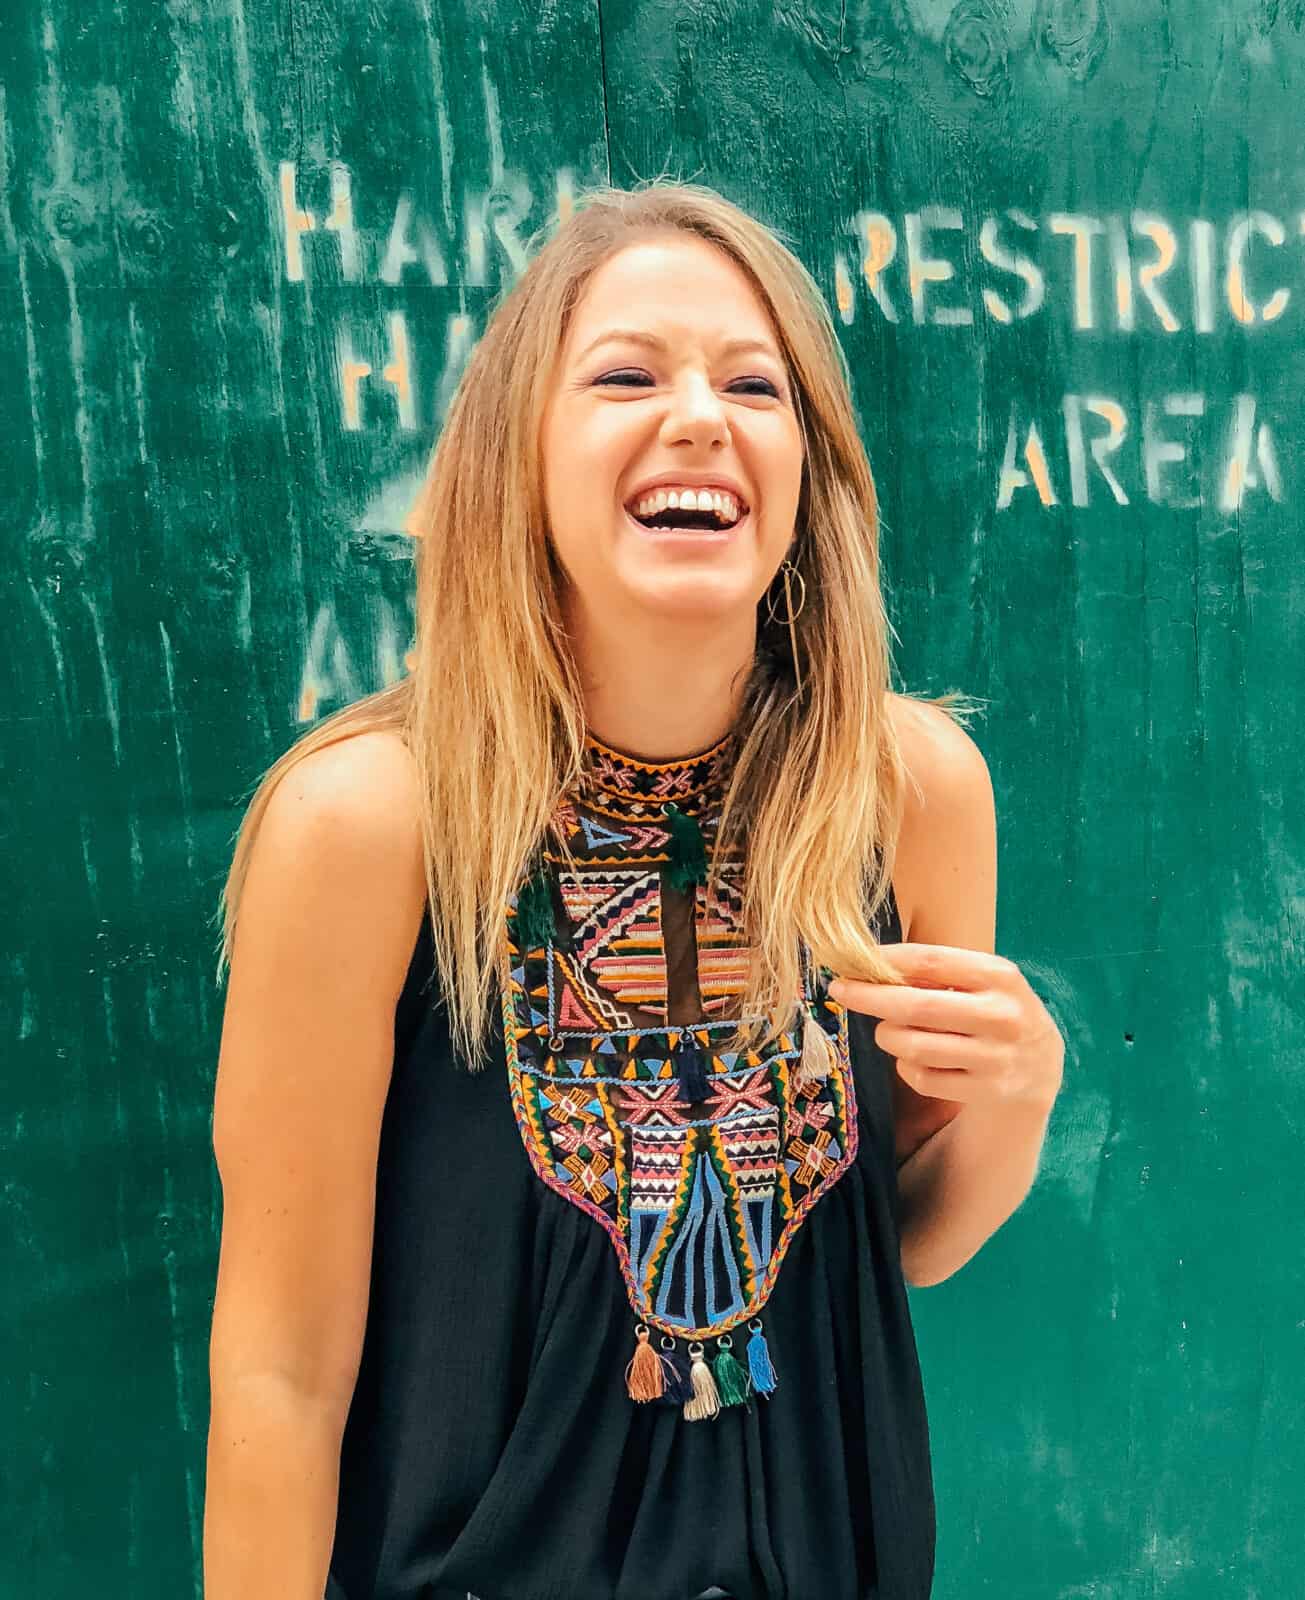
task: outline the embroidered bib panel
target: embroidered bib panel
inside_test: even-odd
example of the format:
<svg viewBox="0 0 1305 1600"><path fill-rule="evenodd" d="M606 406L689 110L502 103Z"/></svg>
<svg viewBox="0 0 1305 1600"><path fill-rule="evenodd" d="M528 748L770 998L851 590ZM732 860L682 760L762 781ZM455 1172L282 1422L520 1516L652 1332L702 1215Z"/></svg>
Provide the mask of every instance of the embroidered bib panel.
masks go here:
<svg viewBox="0 0 1305 1600"><path fill-rule="evenodd" d="M750 953L742 941L741 861L723 861L720 888L708 898L702 868L684 870L685 827L694 824L710 861L733 747L730 736L702 755L673 763L641 763L589 738L583 779L556 814L577 865L547 846L536 888L548 896L543 923L526 908L525 889L510 902L501 961L504 1029L512 1105L535 1174L608 1231L644 1345L650 1328L660 1330L663 1351L686 1339L694 1364L693 1385L638 1393L635 1399L702 1396L694 1342L716 1337L727 1352L730 1328L750 1323L748 1392L775 1386L757 1319L798 1229L818 1200L850 1166L857 1149L856 1097L849 1057L846 1010L824 994L825 973L810 968L805 995L794 995L794 1028L757 1052L718 1049L737 1024ZM729 1371L716 1367L723 1404L738 1370L727 1356ZM663 1356L667 1381L688 1370ZM820 1077L801 1070L821 1055ZM714 1400L698 1410L689 1415L714 1415Z"/></svg>

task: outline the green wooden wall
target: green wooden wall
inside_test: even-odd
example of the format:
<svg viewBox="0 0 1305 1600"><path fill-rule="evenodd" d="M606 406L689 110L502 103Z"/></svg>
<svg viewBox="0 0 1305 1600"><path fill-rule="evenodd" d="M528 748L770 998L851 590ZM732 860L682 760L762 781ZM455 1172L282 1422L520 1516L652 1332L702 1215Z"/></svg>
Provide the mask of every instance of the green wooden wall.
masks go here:
<svg viewBox="0 0 1305 1600"><path fill-rule="evenodd" d="M1299 1291L1305 887L1297 700L1305 660L1299 524L1305 452L1296 378L1305 344L1302 0L885 0L806 4L461 3L426 0L4 0L0 10L0 465L4 514L4 1165L0 1595L11 1600L199 1595L210 1308L221 1210L208 1136L221 1007L208 924L245 792L309 721L402 673L412 634L406 508L492 293L521 269L530 233L586 184L666 173L710 183L786 232L834 306L884 507L884 555L905 686L967 689L991 702L976 734L995 774L1000 826L999 950L1021 963L1068 1036L1067 1076L1034 1194L957 1278L913 1295L935 1447L944 1600L1283 1600L1303 1592L1299 1564L1305 1346Z"/></svg>

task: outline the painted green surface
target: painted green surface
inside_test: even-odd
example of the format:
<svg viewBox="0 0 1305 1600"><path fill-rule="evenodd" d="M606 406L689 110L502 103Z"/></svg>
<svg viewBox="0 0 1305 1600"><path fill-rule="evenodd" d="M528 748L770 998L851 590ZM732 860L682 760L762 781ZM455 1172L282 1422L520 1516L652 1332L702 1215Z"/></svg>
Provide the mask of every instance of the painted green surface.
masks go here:
<svg viewBox="0 0 1305 1600"><path fill-rule="evenodd" d="M590 182L670 172L712 183L786 233L835 305L884 510L884 550L904 683L990 697L977 737L995 774L1001 839L999 950L1021 963L1067 1032L1067 1075L1037 1186L1022 1210L957 1278L913 1296L936 1450L940 1598L1024 1600L1277 1599L1298 1594L1300 1479L1305 1460L1298 1274L1305 881L1295 700L1305 662L1298 527L1305 435L1293 380L1305 343L1305 218L1298 114L1305 76L1299 0L1145 5L1139 0L902 0L886 5L507 6L240 0L6 3L0 16L0 442L5 540L5 1054L0 1595L20 1600L198 1595L210 1307L221 1204L207 1139L220 1014L207 925L246 789L309 719L399 675L412 632L404 512L487 303L559 199Z"/></svg>

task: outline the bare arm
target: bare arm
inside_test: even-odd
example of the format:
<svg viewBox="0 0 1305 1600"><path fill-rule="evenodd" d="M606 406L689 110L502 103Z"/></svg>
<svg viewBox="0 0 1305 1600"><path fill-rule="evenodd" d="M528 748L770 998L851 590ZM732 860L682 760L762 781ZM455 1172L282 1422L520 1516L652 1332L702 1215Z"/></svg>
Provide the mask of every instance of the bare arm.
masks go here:
<svg viewBox="0 0 1305 1600"><path fill-rule="evenodd" d="M957 832L947 806L956 809L954 772L959 755L971 742L941 710L892 695L887 703L910 775L905 790L895 878L903 942L968 944L991 950L995 939L995 857L989 879L960 882L955 851L944 848ZM895 1129L896 1161L899 1172L916 1152L960 1114L962 1102L920 1094L894 1070L891 1083ZM957 921L957 901L964 924Z"/></svg>
<svg viewBox="0 0 1305 1600"><path fill-rule="evenodd" d="M223 1190L223 1225L210 1346L211 1407L204 1530L205 1600L322 1600L334 1534L342 1434L357 1375L368 1302L380 1125L392 1067L394 1013L424 908L415 774L397 734L360 735L313 754L286 776L271 796L252 858L240 909L223 1024L214 1105L213 1144Z"/></svg>
<svg viewBox="0 0 1305 1600"><path fill-rule="evenodd" d="M918 1093L895 1071L893 1089L897 1123L898 1185L901 1204L901 1255L907 1281L917 1287L941 1282L965 1263L1020 1204L1033 1180L1047 1113L1037 1110L997 1116L973 1105ZM993 952L995 947L997 885L997 837L993 788L986 762L972 739L935 708L909 707L902 713L907 729L903 744L922 792L912 796L902 837L913 906L908 941Z"/></svg>

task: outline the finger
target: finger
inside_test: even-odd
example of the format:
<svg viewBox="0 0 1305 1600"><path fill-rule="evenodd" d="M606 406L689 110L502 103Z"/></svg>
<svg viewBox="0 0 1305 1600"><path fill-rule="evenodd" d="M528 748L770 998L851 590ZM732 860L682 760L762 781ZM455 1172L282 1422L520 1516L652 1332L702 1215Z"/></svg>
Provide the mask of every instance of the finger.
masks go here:
<svg viewBox="0 0 1305 1600"><path fill-rule="evenodd" d="M902 1025L948 1033L971 1034L982 1030L985 1011L974 996L967 992L925 989L839 978L828 989L830 997L854 1010Z"/></svg>
<svg viewBox="0 0 1305 1600"><path fill-rule="evenodd" d="M874 1029L874 1041L877 1047L899 1060L918 1065L952 1069L960 1068L975 1060L975 1041L969 1035L942 1033L881 1021Z"/></svg>
<svg viewBox="0 0 1305 1600"><path fill-rule="evenodd" d="M968 1073L953 1071L944 1071L900 1061L896 1066L900 1077L919 1095L965 1104L974 1097L974 1081Z"/></svg>
<svg viewBox="0 0 1305 1600"><path fill-rule="evenodd" d="M1007 1057L1001 1043L959 1034L940 1033L880 1022L874 1030L875 1043L881 1049L899 1059L944 1070L997 1070Z"/></svg>
<svg viewBox="0 0 1305 1600"><path fill-rule="evenodd" d="M912 986L977 990L1008 985L1018 978L1019 968L1006 958L990 952L944 945L909 942L878 947L885 958Z"/></svg>

